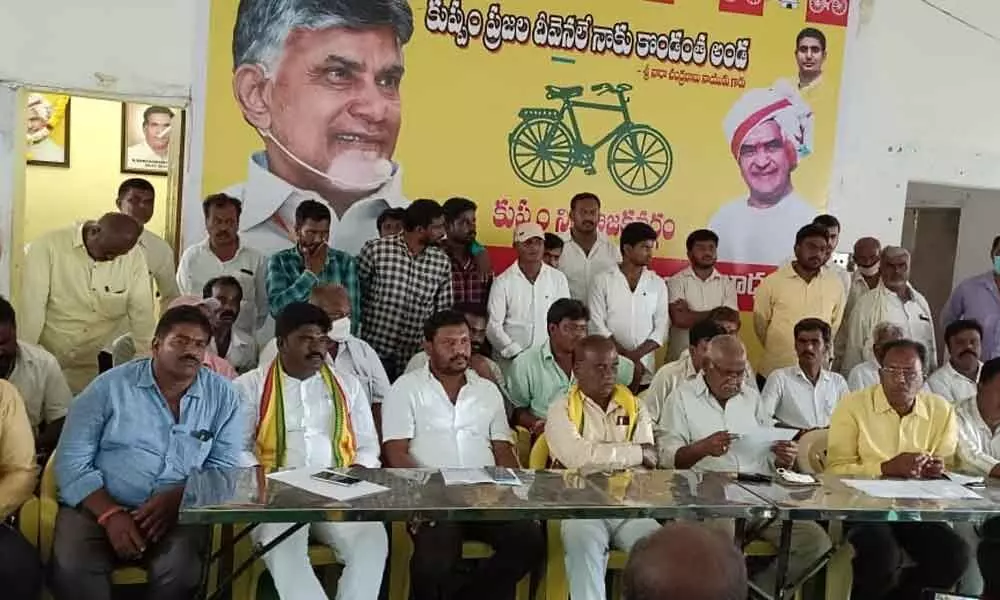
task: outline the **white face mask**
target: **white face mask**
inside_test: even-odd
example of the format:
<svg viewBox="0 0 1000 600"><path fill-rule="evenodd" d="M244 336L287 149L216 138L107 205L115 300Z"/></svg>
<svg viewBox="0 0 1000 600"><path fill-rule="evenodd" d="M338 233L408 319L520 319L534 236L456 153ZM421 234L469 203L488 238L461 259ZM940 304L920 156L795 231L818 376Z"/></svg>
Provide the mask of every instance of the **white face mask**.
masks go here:
<svg viewBox="0 0 1000 600"><path fill-rule="evenodd" d="M351 327L351 321L350 317L343 317L332 322L331 327L327 335L332 341L339 343L346 341L350 335Z"/></svg>
<svg viewBox="0 0 1000 600"><path fill-rule="evenodd" d="M869 267L864 267L858 266L857 269L860 274L866 277L873 277L879 273L879 263L875 263L875 264Z"/></svg>
<svg viewBox="0 0 1000 600"><path fill-rule="evenodd" d="M391 178L393 167L391 161L381 157L373 150L347 150L338 154L331 162L325 173L306 163L284 146L270 131L257 129L261 136L269 139L290 158L304 168L328 181L336 188L347 191L367 192L379 188Z"/></svg>

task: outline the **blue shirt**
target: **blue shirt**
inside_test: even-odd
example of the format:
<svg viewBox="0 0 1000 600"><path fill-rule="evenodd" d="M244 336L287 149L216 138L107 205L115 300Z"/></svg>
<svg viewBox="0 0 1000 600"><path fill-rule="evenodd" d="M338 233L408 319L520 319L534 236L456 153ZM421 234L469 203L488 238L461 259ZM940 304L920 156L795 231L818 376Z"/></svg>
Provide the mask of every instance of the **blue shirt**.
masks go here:
<svg viewBox="0 0 1000 600"><path fill-rule="evenodd" d="M127 507L138 507L162 489L184 483L193 469L238 467L248 421L240 416L240 395L228 381L203 367L180 401L180 422L175 420L153 377L151 359L138 359L105 372L92 381L71 405L61 436L55 460L55 473L62 503L76 507L89 495L103 487L118 502Z"/></svg>

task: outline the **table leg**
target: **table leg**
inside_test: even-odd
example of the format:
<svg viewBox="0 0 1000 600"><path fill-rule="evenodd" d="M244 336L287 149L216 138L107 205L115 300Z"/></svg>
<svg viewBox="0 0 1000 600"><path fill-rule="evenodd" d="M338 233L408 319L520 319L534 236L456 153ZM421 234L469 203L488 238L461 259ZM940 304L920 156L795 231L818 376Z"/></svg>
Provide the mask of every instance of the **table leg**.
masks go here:
<svg viewBox="0 0 1000 600"><path fill-rule="evenodd" d="M229 591L234 581L256 562L270 551L302 528L308 525L308 523L295 523L270 542L260 547L254 547L246 561L237 566L229 576L219 582L214 593L208 596L208 569L203 570L203 584L200 599L205 600L221 600L226 592ZM233 539L229 550L234 551L237 542L250 533L258 524L254 523L247 526L237 535ZM225 552L228 548L220 547L219 551L213 554L206 565L215 560Z"/></svg>
<svg viewBox="0 0 1000 600"><path fill-rule="evenodd" d="M783 592L787 576L788 565L790 556L792 527L792 521L788 520L782 522L780 542L778 550L774 597L775 600L783 600Z"/></svg>
<svg viewBox="0 0 1000 600"><path fill-rule="evenodd" d="M734 540L738 548L743 548L744 544L744 537L746 532L747 520L743 518L736 518L734 524Z"/></svg>

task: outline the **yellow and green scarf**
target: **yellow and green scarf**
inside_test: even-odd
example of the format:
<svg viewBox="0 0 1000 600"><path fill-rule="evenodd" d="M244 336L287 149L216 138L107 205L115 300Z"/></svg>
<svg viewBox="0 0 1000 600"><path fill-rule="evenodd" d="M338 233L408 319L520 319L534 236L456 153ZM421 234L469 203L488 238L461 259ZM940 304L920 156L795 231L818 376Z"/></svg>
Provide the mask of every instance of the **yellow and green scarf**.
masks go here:
<svg viewBox="0 0 1000 600"><path fill-rule="evenodd" d="M612 401L624 409L629 419L626 440L631 441L637 422L638 402L634 395L623 385L617 384L613 392ZM570 421L574 424L578 431L582 436L584 424L584 396L575 383L569 390L568 399L568 409Z"/></svg>
<svg viewBox="0 0 1000 600"><path fill-rule="evenodd" d="M284 402L281 383L282 372L279 359L275 359L268 370L264 383L259 410L255 449L258 460L268 472L285 466L286 456L286 431ZM333 400L331 419L333 467L346 467L353 464L356 452L356 441L344 392L328 365L324 363L319 371Z"/></svg>

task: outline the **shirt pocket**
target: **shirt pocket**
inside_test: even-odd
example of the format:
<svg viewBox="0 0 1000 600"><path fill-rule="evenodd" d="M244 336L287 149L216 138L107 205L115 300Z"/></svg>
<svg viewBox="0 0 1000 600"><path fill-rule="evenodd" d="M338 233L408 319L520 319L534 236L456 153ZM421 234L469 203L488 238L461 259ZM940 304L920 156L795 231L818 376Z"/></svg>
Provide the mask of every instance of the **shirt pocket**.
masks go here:
<svg viewBox="0 0 1000 600"><path fill-rule="evenodd" d="M177 476L186 477L192 469L200 469L211 452L213 442L212 438L206 439L192 431L181 430L173 433L176 458L174 466L178 471Z"/></svg>
<svg viewBox="0 0 1000 600"><path fill-rule="evenodd" d="M128 290L122 289L104 288L104 289L96 291L96 295L98 304L97 308L97 312L111 319L119 319L127 315L128 309Z"/></svg>

